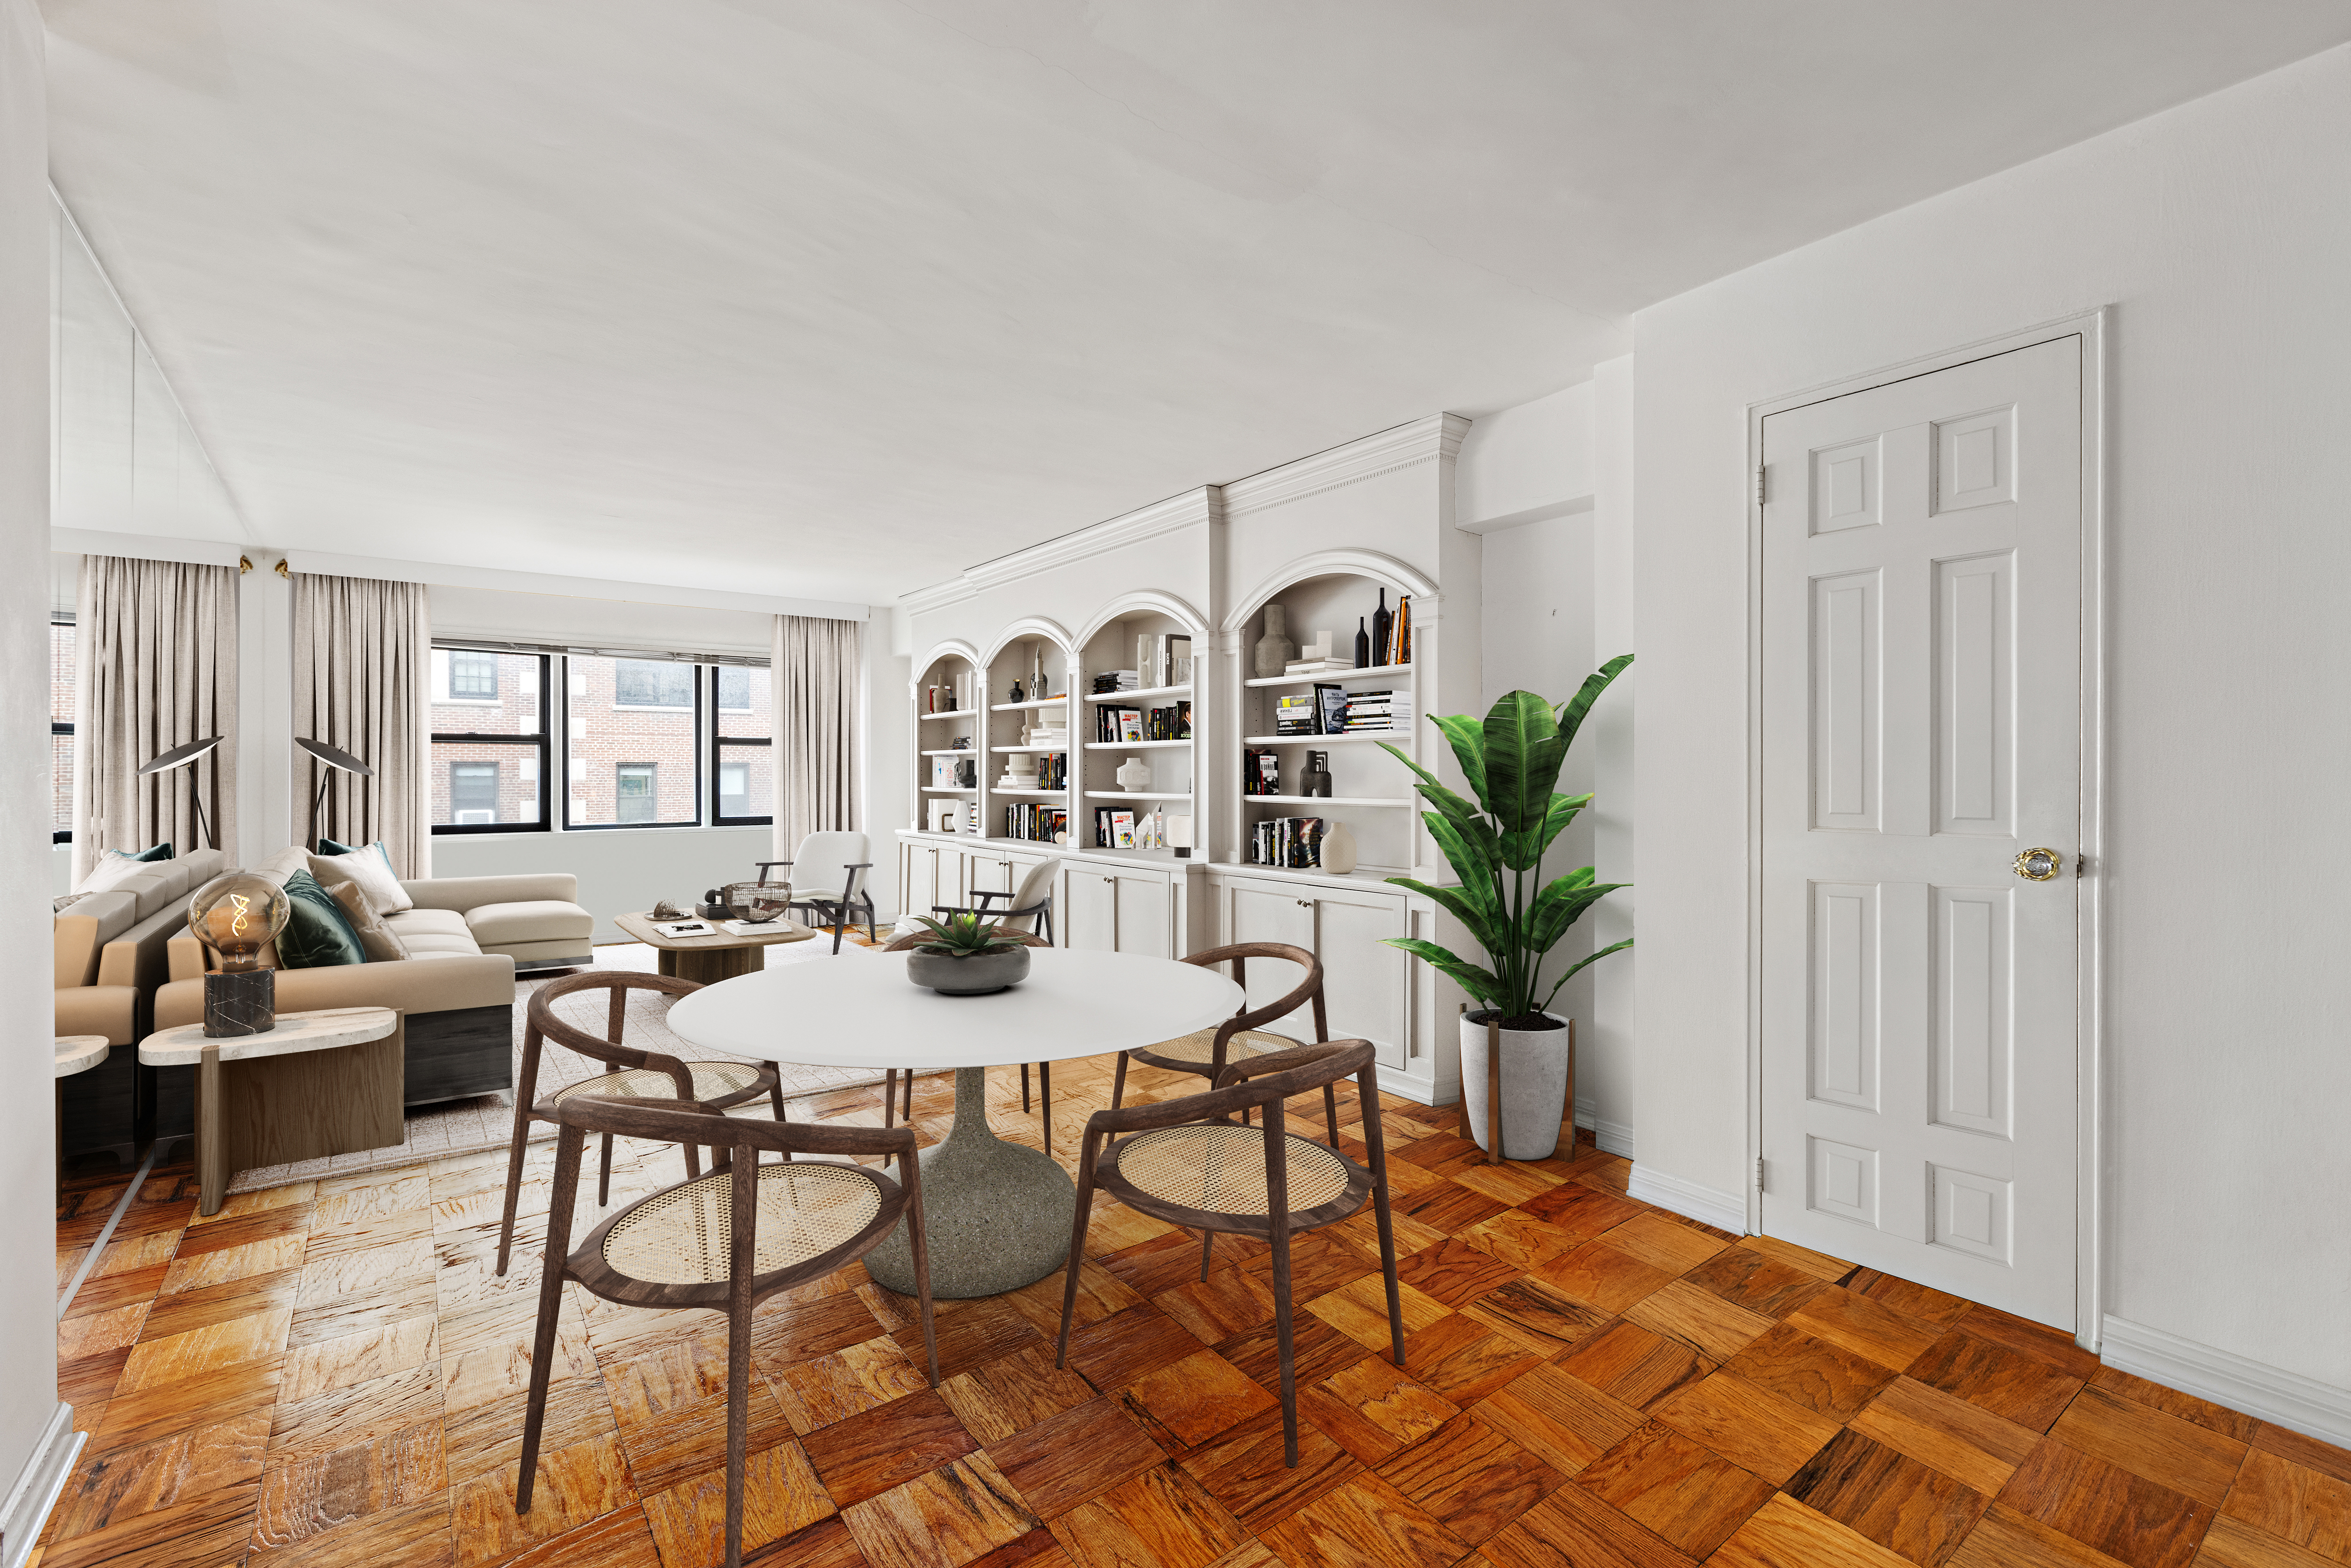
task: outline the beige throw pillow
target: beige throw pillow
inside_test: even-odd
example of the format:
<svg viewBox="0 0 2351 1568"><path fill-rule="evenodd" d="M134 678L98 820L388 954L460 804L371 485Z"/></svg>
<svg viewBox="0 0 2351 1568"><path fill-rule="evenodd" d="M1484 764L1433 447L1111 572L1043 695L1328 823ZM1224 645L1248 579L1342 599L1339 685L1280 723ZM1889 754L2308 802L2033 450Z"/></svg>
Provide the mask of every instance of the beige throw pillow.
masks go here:
<svg viewBox="0 0 2351 1568"><path fill-rule="evenodd" d="M345 880L323 884L343 909L370 962L406 960L411 955L401 940L384 923L370 904L361 888L352 881Z"/></svg>
<svg viewBox="0 0 2351 1568"><path fill-rule="evenodd" d="M391 867L385 848L378 841L340 855L327 856L310 855L308 862L313 877L324 884L329 877L355 881L365 894L370 905L381 915L413 908L413 902Z"/></svg>

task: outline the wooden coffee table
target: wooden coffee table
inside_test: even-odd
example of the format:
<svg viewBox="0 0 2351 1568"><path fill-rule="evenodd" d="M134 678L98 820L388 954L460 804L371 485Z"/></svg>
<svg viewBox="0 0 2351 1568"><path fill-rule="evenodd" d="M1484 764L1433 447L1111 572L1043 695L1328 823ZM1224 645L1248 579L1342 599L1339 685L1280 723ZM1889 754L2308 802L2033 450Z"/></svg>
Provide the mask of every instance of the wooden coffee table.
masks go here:
<svg viewBox="0 0 2351 1568"><path fill-rule="evenodd" d="M199 1023L157 1031L139 1043L139 1060L149 1066L197 1067L195 1138L201 1214L218 1213L234 1171L398 1145L404 1141L404 1031L402 1013L389 1008L356 1007L278 1013L274 1029L258 1034L207 1038Z"/></svg>
<svg viewBox="0 0 2351 1568"><path fill-rule="evenodd" d="M765 968L764 949L768 946L810 939L818 933L784 918L756 933L739 935L726 931L716 922L705 922L714 926L713 935L678 939L660 935L649 915L625 913L614 916L615 924L635 939L657 949L659 974L705 985Z"/></svg>

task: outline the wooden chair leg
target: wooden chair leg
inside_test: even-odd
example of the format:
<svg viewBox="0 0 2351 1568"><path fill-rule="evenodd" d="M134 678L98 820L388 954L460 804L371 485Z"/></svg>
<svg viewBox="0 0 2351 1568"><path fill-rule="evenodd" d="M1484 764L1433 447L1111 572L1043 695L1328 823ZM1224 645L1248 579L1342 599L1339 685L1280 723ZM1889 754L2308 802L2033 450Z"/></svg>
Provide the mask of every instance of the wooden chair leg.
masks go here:
<svg viewBox="0 0 2351 1568"><path fill-rule="evenodd" d="M517 1513L528 1513L531 1506L536 1464L541 1439L559 1319L566 1280L571 1214L574 1207L584 1137L578 1128L566 1127L560 1134L545 1252L516 1504Z"/></svg>
<svg viewBox="0 0 2351 1568"><path fill-rule="evenodd" d="M903 1096L902 1119L910 1124L912 1120L912 1105L915 1074L910 1068L903 1074Z"/></svg>
<svg viewBox="0 0 2351 1568"><path fill-rule="evenodd" d="M1405 1366L1405 1337L1388 1186L1384 1170L1374 1183L1375 1217L1391 1328L1394 1364L1401 1372Z"/></svg>
<svg viewBox="0 0 2351 1568"><path fill-rule="evenodd" d="M1093 1185L1094 1139L1090 1133L1081 1159L1071 1249L1065 1270L1064 1301L1057 1345L1056 1368L1065 1367L1080 1274L1082 1267Z"/></svg>
<svg viewBox="0 0 2351 1568"><path fill-rule="evenodd" d="M915 1280L930 1386L935 1388L940 1381L937 1356L933 1299L931 1291L926 1229L924 1218L918 1162L913 1155L903 1155L899 1161L901 1182L908 1189L909 1202L903 1223L911 1223L909 1244Z"/></svg>
<svg viewBox="0 0 2351 1568"><path fill-rule="evenodd" d="M1051 1152L1051 1144L1050 1063L1039 1063L1039 1071L1040 1083L1040 1095L1042 1111L1042 1127L1046 1153L1050 1155Z"/></svg>
<svg viewBox="0 0 2351 1568"><path fill-rule="evenodd" d="M501 1277L507 1272L515 1225L530 1118L528 1106L518 1087L503 1212L496 1274Z"/></svg>
<svg viewBox="0 0 2351 1568"><path fill-rule="evenodd" d="M738 1277L734 1283L734 1299L731 1302L728 1366L727 1448L726 1484L725 1558L726 1568L740 1568L747 1439L747 1410L751 1375L752 1303L749 1278Z"/></svg>
<svg viewBox="0 0 2351 1568"><path fill-rule="evenodd" d="M1202 1233L1202 1245L1200 1278L1205 1282L1210 1270L1214 1232L1204 1229Z"/></svg>
<svg viewBox="0 0 2351 1568"><path fill-rule="evenodd" d="M609 1191L613 1145L613 1135L608 1133L601 1135L598 1196L600 1207L608 1207L610 1202Z"/></svg>
<svg viewBox="0 0 2351 1568"><path fill-rule="evenodd" d="M1331 1145L1335 1148L1339 1143L1338 1120L1335 1088L1332 1083L1326 1082L1323 1087L1326 1114L1326 1122Z"/></svg>
<svg viewBox="0 0 2351 1568"><path fill-rule="evenodd" d="M1129 1060L1127 1053L1121 1051L1116 1059L1112 1103L1112 1108L1118 1109L1122 1103L1124 1081L1126 1076Z"/></svg>
<svg viewBox="0 0 2351 1568"><path fill-rule="evenodd" d="M1023 1063L1020 1068L1020 1074L1022 1092L1022 1107L1024 1113L1031 1110L1030 1094L1030 1075L1029 1064Z"/></svg>
<svg viewBox="0 0 2351 1568"><path fill-rule="evenodd" d="M1294 1469L1298 1463L1298 1427L1296 1403L1294 1342L1291 1311L1291 1276L1290 1239L1285 1228L1277 1224L1273 1242L1272 1288L1276 1298L1276 1322L1280 1398L1283 1414L1285 1466Z"/></svg>
<svg viewBox="0 0 2351 1568"><path fill-rule="evenodd" d="M893 1068L885 1070L884 1096L885 1130L895 1126L895 1113L898 1071Z"/></svg>

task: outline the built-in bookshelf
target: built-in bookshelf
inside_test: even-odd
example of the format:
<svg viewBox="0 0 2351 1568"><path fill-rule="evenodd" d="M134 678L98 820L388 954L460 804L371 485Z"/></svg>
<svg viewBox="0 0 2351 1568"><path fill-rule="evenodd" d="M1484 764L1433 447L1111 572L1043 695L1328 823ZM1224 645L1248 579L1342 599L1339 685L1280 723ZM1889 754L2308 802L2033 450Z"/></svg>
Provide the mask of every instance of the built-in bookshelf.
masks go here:
<svg viewBox="0 0 2351 1568"><path fill-rule="evenodd" d="M1248 864L1255 825L1272 817L1322 817L1326 823L1343 822L1355 842L1359 862L1404 865L1412 862L1412 775L1376 743L1384 742L1420 763L1417 664L1403 659L1317 673L1257 675L1253 660L1267 621L1261 605L1239 639L1236 743L1229 764L1235 775L1228 784L1240 801L1238 858ZM1289 638L1302 653L1328 630L1332 654L1352 659L1359 618L1368 632L1383 584L1368 577L1339 571L1304 578L1276 590L1266 602L1283 607ZM1323 686L1337 690L1357 716L1373 703L1394 709L1395 728L1282 734L1277 722L1283 699L1309 695ZM1312 752L1322 754L1331 779L1329 795L1307 795L1298 786ZM1269 793L1248 793L1253 758L1270 757L1275 788ZM1331 723L1319 702L1309 708L1316 724ZM1393 615L1400 596L1391 584L1385 601Z"/></svg>
<svg viewBox="0 0 2351 1568"><path fill-rule="evenodd" d="M1205 824L1196 796L1197 709L1194 702L1193 659L1204 644L1192 627L1161 612L1141 612L1104 624L1081 649L1081 751L1077 759L1078 810L1073 812L1071 845L1092 851L1140 854L1172 854L1174 846L1203 844ZM1147 769L1147 781L1132 790L1119 783L1118 772L1131 760Z"/></svg>
<svg viewBox="0 0 2351 1568"><path fill-rule="evenodd" d="M987 663L987 762L983 769L982 836L994 841L1051 843L1071 820L1071 716L1075 706L1069 698L1069 650L1058 637L1038 630L1008 636Z"/></svg>
<svg viewBox="0 0 2351 1568"><path fill-rule="evenodd" d="M914 779L914 825L926 829L967 834L977 831L978 770L984 764L982 730L985 692L975 660L962 651L941 650L923 670L914 685L916 740ZM975 768L968 784L954 778L955 768L967 761Z"/></svg>

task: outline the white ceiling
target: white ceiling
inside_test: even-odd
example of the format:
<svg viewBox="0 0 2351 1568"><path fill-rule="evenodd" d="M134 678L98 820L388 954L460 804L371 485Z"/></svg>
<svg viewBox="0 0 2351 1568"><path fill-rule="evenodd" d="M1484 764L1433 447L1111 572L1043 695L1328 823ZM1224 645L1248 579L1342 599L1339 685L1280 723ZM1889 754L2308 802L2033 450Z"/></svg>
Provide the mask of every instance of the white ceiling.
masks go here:
<svg viewBox="0 0 2351 1568"><path fill-rule="evenodd" d="M980 559L1433 412L1488 413L1573 382L1628 345L1627 311L1816 237L2351 38L2343 0L47 0L56 181L189 408L258 543L877 602Z"/></svg>

